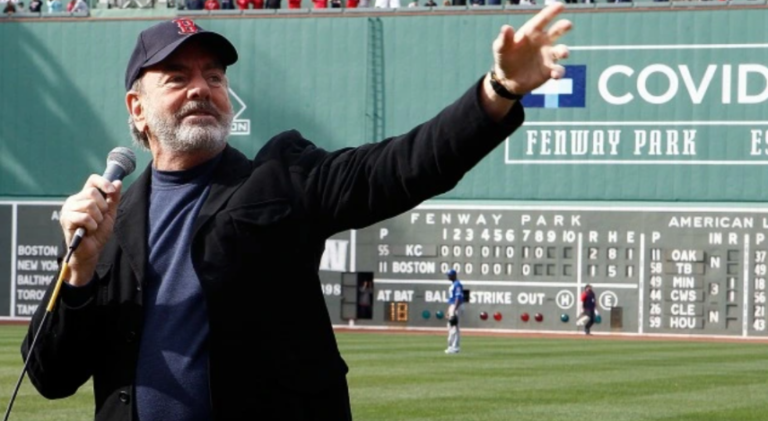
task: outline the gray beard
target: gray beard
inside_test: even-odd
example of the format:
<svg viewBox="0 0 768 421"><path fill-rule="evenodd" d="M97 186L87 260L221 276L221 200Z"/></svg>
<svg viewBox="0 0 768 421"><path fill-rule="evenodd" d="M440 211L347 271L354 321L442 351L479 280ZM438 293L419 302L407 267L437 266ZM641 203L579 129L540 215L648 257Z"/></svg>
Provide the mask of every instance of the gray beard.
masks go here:
<svg viewBox="0 0 768 421"><path fill-rule="evenodd" d="M209 102L196 101L188 103L172 116L164 116L152 107L147 108L147 123L150 130L155 136L163 149L169 152L211 152L223 148L229 135L233 118L233 111L222 112ZM182 121L184 116L196 110L206 110L214 114L217 123L191 124Z"/></svg>

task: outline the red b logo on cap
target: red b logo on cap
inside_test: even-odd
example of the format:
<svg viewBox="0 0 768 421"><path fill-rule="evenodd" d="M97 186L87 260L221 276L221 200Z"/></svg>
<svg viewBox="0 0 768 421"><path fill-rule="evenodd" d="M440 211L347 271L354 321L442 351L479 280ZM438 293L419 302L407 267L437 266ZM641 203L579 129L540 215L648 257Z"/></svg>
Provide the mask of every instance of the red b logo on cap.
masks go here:
<svg viewBox="0 0 768 421"><path fill-rule="evenodd" d="M197 33L198 29L195 23L190 19L185 18L181 18L173 21L179 28L181 34L190 34Z"/></svg>

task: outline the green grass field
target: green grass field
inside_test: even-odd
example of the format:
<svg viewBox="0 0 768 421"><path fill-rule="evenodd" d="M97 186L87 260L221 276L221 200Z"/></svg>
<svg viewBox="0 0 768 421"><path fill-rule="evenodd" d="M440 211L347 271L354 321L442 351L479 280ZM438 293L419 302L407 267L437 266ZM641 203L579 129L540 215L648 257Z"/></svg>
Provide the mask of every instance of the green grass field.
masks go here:
<svg viewBox="0 0 768 421"><path fill-rule="evenodd" d="M341 351L351 368L349 379L355 421L460 421L625 421L634 420L703 421L768 421L768 345L757 343L717 343L623 340L577 337L566 339L538 339L503 337L463 337L462 354L444 355L445 341L443 336L363 333L338 333ZM29 381L25 378L9 420L38 421L80 421L92 419L90 383L75 396L62 401L48 401L37 395ZM22 327L2 326L0 330L0 400L4 413L21 369L19 345L24 331Z"/></svg>

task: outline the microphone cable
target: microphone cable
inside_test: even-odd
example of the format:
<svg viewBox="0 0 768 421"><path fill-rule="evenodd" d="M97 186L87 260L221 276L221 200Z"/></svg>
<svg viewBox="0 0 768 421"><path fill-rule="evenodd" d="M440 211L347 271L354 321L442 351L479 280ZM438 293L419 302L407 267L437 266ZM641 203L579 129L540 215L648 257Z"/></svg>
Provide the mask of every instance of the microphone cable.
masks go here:
<svg viewBox="0 0 768 421"><path fill-rule="evenodd" d="M32 344L31 344L20 375L18 379L13 392L4 417L4 421L8 420L14 402L28 368L29 362L32 356L34 348L50 314L52 313L63 282L69 276L69 268L68 264L74 251L80 244L83 237L75 236L63 261L61 270L53 291L49 300L46 310L33 338Z"/></svg>

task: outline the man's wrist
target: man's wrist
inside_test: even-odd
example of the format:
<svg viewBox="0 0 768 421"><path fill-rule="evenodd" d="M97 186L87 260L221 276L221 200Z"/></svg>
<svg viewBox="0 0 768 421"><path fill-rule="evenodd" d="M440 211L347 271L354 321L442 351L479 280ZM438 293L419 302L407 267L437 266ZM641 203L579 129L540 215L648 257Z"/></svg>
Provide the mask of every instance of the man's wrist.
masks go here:
<svg viewBox="0 0 768 421"><path fill-rule="evenodd" d="M512 101L501 97L494 91L490 83L490 74L486 73L482 80L479 92L480 102L481 106L488 116L493 122L500 123L508 116L516 101Z"/></svg>
<svg viewBox="0 0 768 421"><path fill-rule="evenodd" d="M509 100L516 101L520 100L525 94L521 94L510 92L502 82L502 81L496 73L494 67L489 71L488 76L489 82L491 87L497 95L501 97Z"/></svg>

